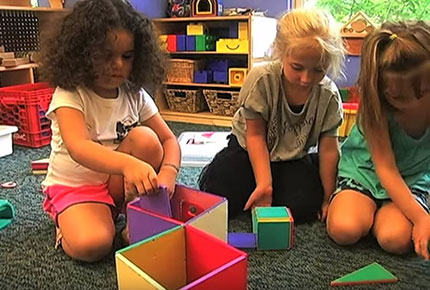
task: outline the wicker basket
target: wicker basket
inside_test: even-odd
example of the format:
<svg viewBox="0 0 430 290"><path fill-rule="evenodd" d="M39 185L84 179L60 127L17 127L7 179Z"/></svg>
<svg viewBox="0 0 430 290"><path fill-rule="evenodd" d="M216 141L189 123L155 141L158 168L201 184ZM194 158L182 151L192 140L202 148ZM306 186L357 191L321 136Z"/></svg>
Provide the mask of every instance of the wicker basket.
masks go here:
<svg viewBox="0 0 430 290"><path fill-rule="evenodd" d="M210 112L216 115L233 116L239 107L238 96L239 98L239 92L235 91L231 91L209 90L203 90L203 93L210 110Z"/></svg>
<svg viewBox="0 0 430 290"><path fill-rule="evenodd" d="M173 89L165 89L165 94L167 101L169 109L173 111L185 112L194 113L207 110L208 108L206 103L203 97L201 90L195 90Z"/></svg>
<svg viewBox="0 0 430 290"><path fill-rule="evenodd" d="M203 62L200 60L178 59L169 59L169 67L167 73L167 81L170 82L185 83L189 83L193 82L194 78L194 73L202 68L203 68Z"/></svg>

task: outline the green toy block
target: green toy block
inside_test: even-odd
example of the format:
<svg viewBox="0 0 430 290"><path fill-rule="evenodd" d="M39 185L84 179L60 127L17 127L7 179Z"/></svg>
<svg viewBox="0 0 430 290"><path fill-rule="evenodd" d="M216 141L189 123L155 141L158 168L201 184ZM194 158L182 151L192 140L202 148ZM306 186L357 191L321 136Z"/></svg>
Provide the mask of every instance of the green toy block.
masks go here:
<svg viewBox="0 0 430 290"><path fill-rule="evenodd" d="M359 269L338 279L331 282L330 285L332 286L355 285L361 284L384 283L393 283L398 281L397 277L396 277L391 273L379 264L375 262L374 263Z"/></svg>
<svg viewBox="0 0 430 290"><path fill-rule="evenodd" d="M212 35L196 35L196 51L215 51L215 49L216 37Z"/></svg>
<svg viewBox="0 0 430 290"><path fill-rule="evenodd" d="M15 216L15 210L13 206L10 202L6 200L0 199L0 230L1 230L10 225L12 221L12 220Z"/></svg>
<svg viewBox="0 0 430 290"><path fill-rule="evenodd" d="M274 250L289 249L293 247L294 243L294 220L288 208L284 207L255 207L252 212L253 230L257 238L257 249L262 250Z"/></svg>

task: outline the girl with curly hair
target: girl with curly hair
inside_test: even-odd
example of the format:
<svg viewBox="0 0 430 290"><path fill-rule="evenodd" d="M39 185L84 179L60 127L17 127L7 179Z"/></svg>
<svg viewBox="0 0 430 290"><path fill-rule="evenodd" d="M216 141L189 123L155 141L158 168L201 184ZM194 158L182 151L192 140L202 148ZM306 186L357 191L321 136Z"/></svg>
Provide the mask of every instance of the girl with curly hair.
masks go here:
<svg viewBox="0 0 430 290"><path fill-rule="evenodd" d="M180 150L176 138L161 117L155 104L148 92L153 92L161 83L164 73L164 57L150 21L134 10L128 2L123 0L84 0L76 3L72 11L64 17L59 25L43 42L41 58L42 74L56 89L46 116L52 120L52 148L47 175L42 185L46 197L43 206L57 224L57 242L61 241L64 251L72 258L85 261L97 261L110 252L115 234L115 216L124 208L127 197L155 193L161 185L167 186L169 194L173 194L180 161Z"/></svg>
<svg viewBox="0 0 430 290"><path fill-rule="evenodd" d="M417 254L427 260L429 259L430 223L430 153L430 24L420 21L387 23L367 36L363 44L361 59L361 70L359 75L358 84L361 100L358 116L358 122L343 145L338 173L337 188L329 207L327 222L327 233L339 245L350 245L357 242L371 231L384 251L396 254L405 254L413 247Z"/></svg>

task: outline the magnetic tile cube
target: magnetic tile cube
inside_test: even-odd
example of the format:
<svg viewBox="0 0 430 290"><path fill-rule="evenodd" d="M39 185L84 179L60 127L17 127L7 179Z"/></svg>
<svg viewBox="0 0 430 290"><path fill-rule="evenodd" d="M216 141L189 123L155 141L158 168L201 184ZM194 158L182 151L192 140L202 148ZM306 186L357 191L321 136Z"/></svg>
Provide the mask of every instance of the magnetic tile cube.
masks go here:
<svg viewBox="0 0 430 290"><path fill-rule="evenodd" d="M138 289L247 289L247 254L230 246L223 241L188 225L181 225L146 239L116 252L116 267L119 290Z"/></svg>
<svg viewBox="0 0 430 290"><path fill-rule="evenodd" d="M162 232L183 224L191 225L216 237L225 241L227 240L228 226L227 202L226 198L204 192L181 185L176 185L175 193L170 201L172 214L172 217L162 215L147 208L143 208L139 199L128 204L127 209L127 219L130 243L135 243Z"/></svg>
<svg viewBox="0 0 430 290"><path fill-rule="evenodd" d="M262 250L274 250L289 249L293 247L294 243L294 221L289 209L285 207L257 207L253 209L252 214L253 231L257 237L257 249Z"/></svg>

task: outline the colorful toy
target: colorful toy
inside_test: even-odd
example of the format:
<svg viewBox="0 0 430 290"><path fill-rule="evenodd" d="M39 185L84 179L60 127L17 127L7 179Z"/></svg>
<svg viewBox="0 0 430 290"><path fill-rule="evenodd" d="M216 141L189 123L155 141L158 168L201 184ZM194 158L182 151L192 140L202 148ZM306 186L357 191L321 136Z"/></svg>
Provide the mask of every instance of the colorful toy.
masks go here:
<svg viewBox="0 0 430 290"><path fill-rule="evenodd" d="M233 87L240 87L242 86L247 74L247 68L229 68L229 85Z"/></svg>
<svg viewBox="0 0 430 290"><path fill-rule="evenodd" d="M215 49L216 40L216 36L210 35L196 35L196 51L214 51Z"/></svg>
<svg viewBox="0 0 430 290"><path fill-rule="evenodd" d="M232 53L245 54L249 52L249 49L248 40L244 39L219 39L216 44L216 51L220 53Z"/></svg>
<svg viewBox="0 0 430 290"><path fill-rule="evenodd" d="M187 27L187 35L203 35L207 33L207 27L202 23L199 23L195 24L188 24Z"/></svg>
<svg viewBox="0 0 430 290"><path fill-rule="evenodd" d="M9 201L2 199L0 199L0 230L1 230L10 225L12 221L12 220L15 216L15 211L13 206Z"/></svg>
<svg viewBox="0 0 430 290"><path fill-rule="evenodd" d="M255 207L252 211L253 231L257 237L257 249L262 250L268 250L289 249L293 247L294 243L294 220L288 208L284 207Z"/></svg>
<svg viewBox="0 0 430 290"><path fill-rule="evenodd" d="M222 241L189 225L181 225L141 241L124 249L117 251L115 256L118 284L118 289L243 289L247 289L247 254L230 246Z"/></svg>
<svg viewBox="0 0 430 290"><path fill-rule="evenodd" d="M358 270L357 270L338 279L331 282L330 285L333 286L356 285L362 284L383 283L393 283L398 281L398 278L391 273L379 264L375 262Z"/></svg>
<svg viewBox="0 0 430 290"><path fill-rule="evenodd" d="M256 236L254 233L229 233L228 236L228 243L234 247L239 248L246 249L244 248L254 249L257 247L257 243Z"/></svg>
<svg viewBox="0 0 430 290"><path fill-rule="evenodd" d="M205 17L209 16L209 17L213 16L222 15L223 7L223 0L192 0L191 5L191 13L192 17Z"/></svg>
<svg viewBox="0 0 430 290"><path fill-rule="evenodd" d="M189 51L196 51L196 37L193 35L189 36L188 34L186 37L186 50Z"/></svg>
<svg viewBox="0 0 430 290"><path fill-rule="evenodd" d="M127 208L129 235L130 243L134 243L182 224L189 224L214 236L225 241L227 240L227 201L225 198L200 191L180 185L176 185L175 193L170 201L172 212L172 219L165 215L156 213L147 209L141 207L141 201L137 200L128 204Z"/></svg>
<svg viewBox="0 0 430 290"><path fill-rule="evenodd" d="M187 17L191 16L191 9L190 0L169 0L168 3L168 15L171 17Z"/></svg>
<svg viewBox="0 0 430 290"><path fill-rule="evenodd" d="M140 198L140 208L145 209L158 214L169 217L172 217L172 212L170 203L170 199L166 187L160 187L159 191L157 193L149 195L142 195Z"/></svg>
<svg viewBox="0 0 430 290"><path fill-rule="evenodd" d="M197 83L212 83L213 81L213 72L208 70L203 70L201 71L196 71L194 75L194 82Z"/></svg>
<svg viewBox="0 0 430 290"><path fill-rule="evenodd" d="M178 36L171 34L169 34L167 38L167 50L170 52L176 52L177 50L177 42L176 37Z"/></svg>
<svg viewBox="0 0 430 290"><path fill-rule="evenodd" d="M176 35L176 47L177 51L186 51L186 35Z"/></svg>

